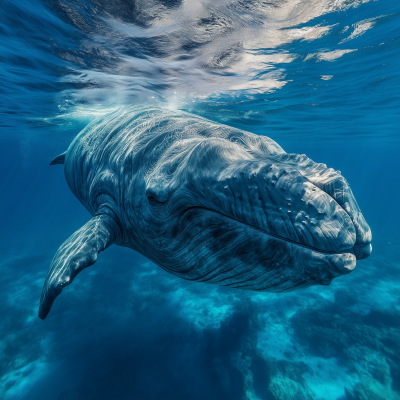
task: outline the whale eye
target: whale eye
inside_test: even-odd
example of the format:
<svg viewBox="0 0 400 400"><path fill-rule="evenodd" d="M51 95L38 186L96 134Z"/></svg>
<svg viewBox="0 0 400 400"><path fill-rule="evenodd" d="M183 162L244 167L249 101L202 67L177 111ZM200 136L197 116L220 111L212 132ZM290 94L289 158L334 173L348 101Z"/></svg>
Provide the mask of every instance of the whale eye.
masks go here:
<svg viewBox="0 0 400 400"><path fill-rule="evenodd" d="M158 193L152 188L148 188L146 191L146 195L148 203L152 206L156 206L163 205L167 200L167 196L162 196L162 193Z"/></svg>
<svg viewBox="0 0 400 400"><path fill-rule="evenodd" d="M153 196L151 195L147 195L147 199L150 205L155 206L164 204L165 203L158 200Z"/></svg>
<svg viewBox="0 0 400 400"><path fill-rule="evenodd" d="M147 185L145 193L149 204L154 206L158 205L162 205L168 201L171 196L172 192L163 180L161 183L156 180L154 180Z"/></svg>

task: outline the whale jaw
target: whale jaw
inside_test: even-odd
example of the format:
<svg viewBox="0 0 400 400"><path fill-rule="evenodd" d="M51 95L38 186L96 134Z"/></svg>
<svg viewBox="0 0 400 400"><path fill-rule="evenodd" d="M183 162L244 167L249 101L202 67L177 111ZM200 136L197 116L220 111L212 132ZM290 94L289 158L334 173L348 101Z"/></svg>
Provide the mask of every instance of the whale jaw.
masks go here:
<svg viewBox="0 0 400 400"><path fill-rule="evenodd" d="M170 240L164 240L155 248L153 247L147 256L164 269L173 274L185 279L256 291L277 292L284 292L296 290L314 285L329 285L334 278L351 272L356 264L356 256L350 252L336 253L325 253L282 238L274 237L259 229L245 224L214 211L195 206L179 215L177 223L171 232Z"/></svg>

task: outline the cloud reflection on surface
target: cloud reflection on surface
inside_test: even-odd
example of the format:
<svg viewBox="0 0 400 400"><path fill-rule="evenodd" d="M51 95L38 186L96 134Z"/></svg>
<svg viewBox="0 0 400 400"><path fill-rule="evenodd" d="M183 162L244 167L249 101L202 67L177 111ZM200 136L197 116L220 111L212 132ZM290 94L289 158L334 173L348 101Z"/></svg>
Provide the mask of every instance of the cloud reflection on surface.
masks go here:
<svg viewBox="0 0 400 400"><path fill-rule="evenodd" d="M70 22L87 34L74 55L70 53L58 54L76 64L77 70L85 70L85 75L72 78L86 83L95 82L100 91L103 83L119 92L121 96L129 96L134 91L148 93L154 91L158 96L167 97L176 92L181 96L202 97L221 92L225 93L238 90L250 93L264 93L281 88L286 84L284 64L291 62L300 55L286 51L285 46L297 40L314 41L328 34L333 26L322 22L316 24L312 21L328 13L341 13L351 7L358 7L361 2L335 1L278 1L268 2L259 0L245 1L179 1L119 2L109 3L93 0L89 4L96 13L83 24L77 6L69 6L58 0L59 11ZM318 60L332 61L355 49L338 49L319 53ZM361 34L362 24L351 35L355 37Z"/></svg>

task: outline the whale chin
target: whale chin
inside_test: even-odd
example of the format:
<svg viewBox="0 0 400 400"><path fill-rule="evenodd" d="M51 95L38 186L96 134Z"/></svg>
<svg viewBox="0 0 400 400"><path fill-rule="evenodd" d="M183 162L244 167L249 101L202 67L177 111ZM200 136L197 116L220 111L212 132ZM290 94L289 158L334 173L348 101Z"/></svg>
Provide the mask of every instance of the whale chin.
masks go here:
<svg viewBox="0 0 400 400"><path fill-rule="evenodd" d="M353 250L336 253L318 250L287 239L275 236L215 211L195 206L181 213L171 232L170 240L146 255L161 267L171 273L184 279L255 291L282 292L295 290L318 284L329 285L334 278L351 272L356 264L356 257Z"/></svg>

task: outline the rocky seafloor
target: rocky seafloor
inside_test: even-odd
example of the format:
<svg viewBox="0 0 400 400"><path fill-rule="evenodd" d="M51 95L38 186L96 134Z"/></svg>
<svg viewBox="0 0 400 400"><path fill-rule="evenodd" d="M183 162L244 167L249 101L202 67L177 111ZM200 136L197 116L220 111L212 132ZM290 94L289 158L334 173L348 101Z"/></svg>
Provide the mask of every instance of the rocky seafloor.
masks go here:
<svg viewBox="0 0 400 400"><path fill-rule="evenodd" d="M56 244L48 246L48 250L8 248L0 265L0 320L0 400L27 399L86 399L236 399L263 400L316 399L383 400L400 399L400 245L391 237L387 240L374 240L374 253L370 258L359 263L351 274L337 279L328 287L316 287L286 294L255 293L185 281L170 275L130 250L114 247L100 256L96 265L86 270L59 296L46 322L38 319L37 308L44 277Z"/></svg>

